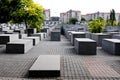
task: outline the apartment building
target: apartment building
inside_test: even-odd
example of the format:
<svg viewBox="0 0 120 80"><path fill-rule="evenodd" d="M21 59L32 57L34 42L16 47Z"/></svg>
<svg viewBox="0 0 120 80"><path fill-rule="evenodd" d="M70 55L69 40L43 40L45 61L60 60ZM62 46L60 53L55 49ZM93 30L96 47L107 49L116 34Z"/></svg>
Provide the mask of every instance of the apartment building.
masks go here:
<svg viewBox="0 0 120 80"><path fill-rule="evenodd" d="M50 20L50 16L51 18L50 13L50 9L44 9L43 13L44 15L45 20L45 24L48 24Z"/></svg>
<svg viewBox="0 0 120 80"><path fill-rule="evenodd" d="M70 18L75 18L79 20L77 21L81 21L81 11L77 10L70 10L64 13L60 13L60 18L61 22L65 23L69 22Z"/></svg>
<svg viewBox="0 0 120 80"><path fill-rule="evenodd" d="M110 18L110 13L106 12L94 12L96 13L91 13L84 15L80 15L87 20L87 21L96 19L96 18L100 17L105 20L111 19ZM120 22L120 13L115 13L116 21Z"/></svg>

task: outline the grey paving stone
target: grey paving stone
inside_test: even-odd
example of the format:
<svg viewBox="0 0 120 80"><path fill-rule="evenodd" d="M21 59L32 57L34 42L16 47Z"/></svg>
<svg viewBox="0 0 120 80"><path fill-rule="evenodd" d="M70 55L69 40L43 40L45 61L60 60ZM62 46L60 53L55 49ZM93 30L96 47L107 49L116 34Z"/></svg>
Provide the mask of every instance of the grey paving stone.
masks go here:
<svg viewBox="0 0 120 80"><path fill-rule="evenodd" d="M120 56L115 56L111 55L103 50L101 49L103 48L99 47L97 49L97 55L88 56L86 55L80 55L76 54L76 53L73 46L71 46L69 40L68 40L63 36L61 36L61 41L59 42L52 42L47 39L43 41L42 41L25 54L7 54L4 52L5 48L5 45L0 45L0 79L7 80L19 79L26 80L66 80L64 79L69 80L91 80L89 79L96 80L120 80L120 67L119 69L120 63L119 64L120 58ZM40 55L61 55L62 60L61 61L61 75L60 77L48 78L49 77L43 78L28 78L28 71L34 62L38 57ZM107 70L107 73L111 73L111 74L106 76L106 75L104 72L103 74L101 73L105 71L103 70ZM95 72L95 73L100 75L98 75L94 76L92 70L93 68ZM113 76L119 76L117 77L111 77ZM113 75L116 74L117 72L117 75ZM102 74L99 74L100 73Z"/></svg>

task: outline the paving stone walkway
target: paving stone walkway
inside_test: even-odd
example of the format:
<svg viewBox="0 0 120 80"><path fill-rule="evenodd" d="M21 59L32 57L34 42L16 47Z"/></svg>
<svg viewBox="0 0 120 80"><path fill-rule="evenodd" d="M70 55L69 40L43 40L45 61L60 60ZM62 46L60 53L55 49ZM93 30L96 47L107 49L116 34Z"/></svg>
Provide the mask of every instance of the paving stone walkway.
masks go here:
<svg viewBox="0 0 120 80"><path fill-rule="evenodd" d="M5 45L0 45L0 80L120 80L120 56L117 56L111 55L105 52L99 47L97 49L97 55L80 55L75 52L74 48L68 40L63 36L61 36L61 41L50 41L47 39L42 41L25 54L11 54L5 53ZM39 55L49 55L61 55L61 75L60 77L48 78L28 78L28 71L29 69L32 65Z"/></svg>

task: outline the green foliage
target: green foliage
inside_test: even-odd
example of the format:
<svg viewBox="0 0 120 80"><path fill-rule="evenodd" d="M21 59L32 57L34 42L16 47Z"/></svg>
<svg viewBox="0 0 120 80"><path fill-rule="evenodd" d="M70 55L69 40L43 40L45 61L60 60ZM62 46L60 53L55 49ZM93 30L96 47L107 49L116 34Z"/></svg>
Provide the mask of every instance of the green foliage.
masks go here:
<svg viewBox="0 0 120 80"><path fill-rule="evenodd" d="M118 26L120 26L120 22L118 22Z"/></svg>
<svg viewBox="0 0 120 80"><path fill-rule="evenodd" d="M88 20L91 21L93 21L93 19Z"/></svg>
<svg viewBox="0 0 120 80"><path fill-rule="evenodd" d="M88 24L90 27L89 31L93 33L99 33L103 32L103 28L106 24L106 22L105 21L100 19L101 18L98 18L94 20L89 22Z"/></svg>
<svg viewBox="0 0 120 80"><path fill-rule="evenodd" d="M17 23L23 23L23 22L25 23L27 28L28 28L27 24L29 24L31 28L32 27L37 28L38 33L39 32L41 28L41 26L44 20L43 11L43 7L37 4L36 4L31 0L1 0L0 3L0 16L1 14L0 19L0 23L5 23L9 22L12 23L10 22Z"/></svg>
<svg viewBox="0 0 120 80"><path fill-rule="evenodd" d="M86 19L82 17L81 20L82 21L86 21Z"/></svg>
<svg viewBox="0 0 120 80"><path fill-rule="evenodd" d="M14 17L14 19L13 20L17 22L25 22L25 23L28 28L27 24L31 25L30 26L30 28L37 28L37 32L40 32L41 26L44 20L43 11L43 10L42 6L39 5L34 3L31 1L24 0L23 2L22 0L22 7L15 12L13 13Z"/></svg>
<svg viewBox="0 0 120 80"><path fill-rule="evenodd" d="M114 22L108 21L106 21L106 26L118 26L120 24L116 21L112 21Z"/></svg>
<svg viewBox="0 0 120 80"><path fill-rule="evenodd" d="M12 17L11 14L14 10L15 9L11 6L15 6L11 4L13 4L13 1L11 0L0 0L0 23L4 23L8 22L11 18ZM17 4L17 3L16 2L16 4Z"/></svg>
<svg viewBox="0 0 120 80"><path fill-rule="evenodd" d="M75 18L71 18L70 17L69 24L77 24L75 23L79 21Z"/></svg>

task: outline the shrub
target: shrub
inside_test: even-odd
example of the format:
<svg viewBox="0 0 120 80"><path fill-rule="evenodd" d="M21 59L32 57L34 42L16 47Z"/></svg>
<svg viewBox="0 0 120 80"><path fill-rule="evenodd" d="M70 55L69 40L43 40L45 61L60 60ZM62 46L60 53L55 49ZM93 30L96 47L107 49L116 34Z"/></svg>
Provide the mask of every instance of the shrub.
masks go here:
<svg viewBox="0 0 120 80"><path fill-rule="evenodd" d="M105 21L100 19L101 18L98 18L94 20L89 22L88 24L90 27L89 31L93 33L99 33L103 32L103 27L105 26L106 22Z"/></svg>

